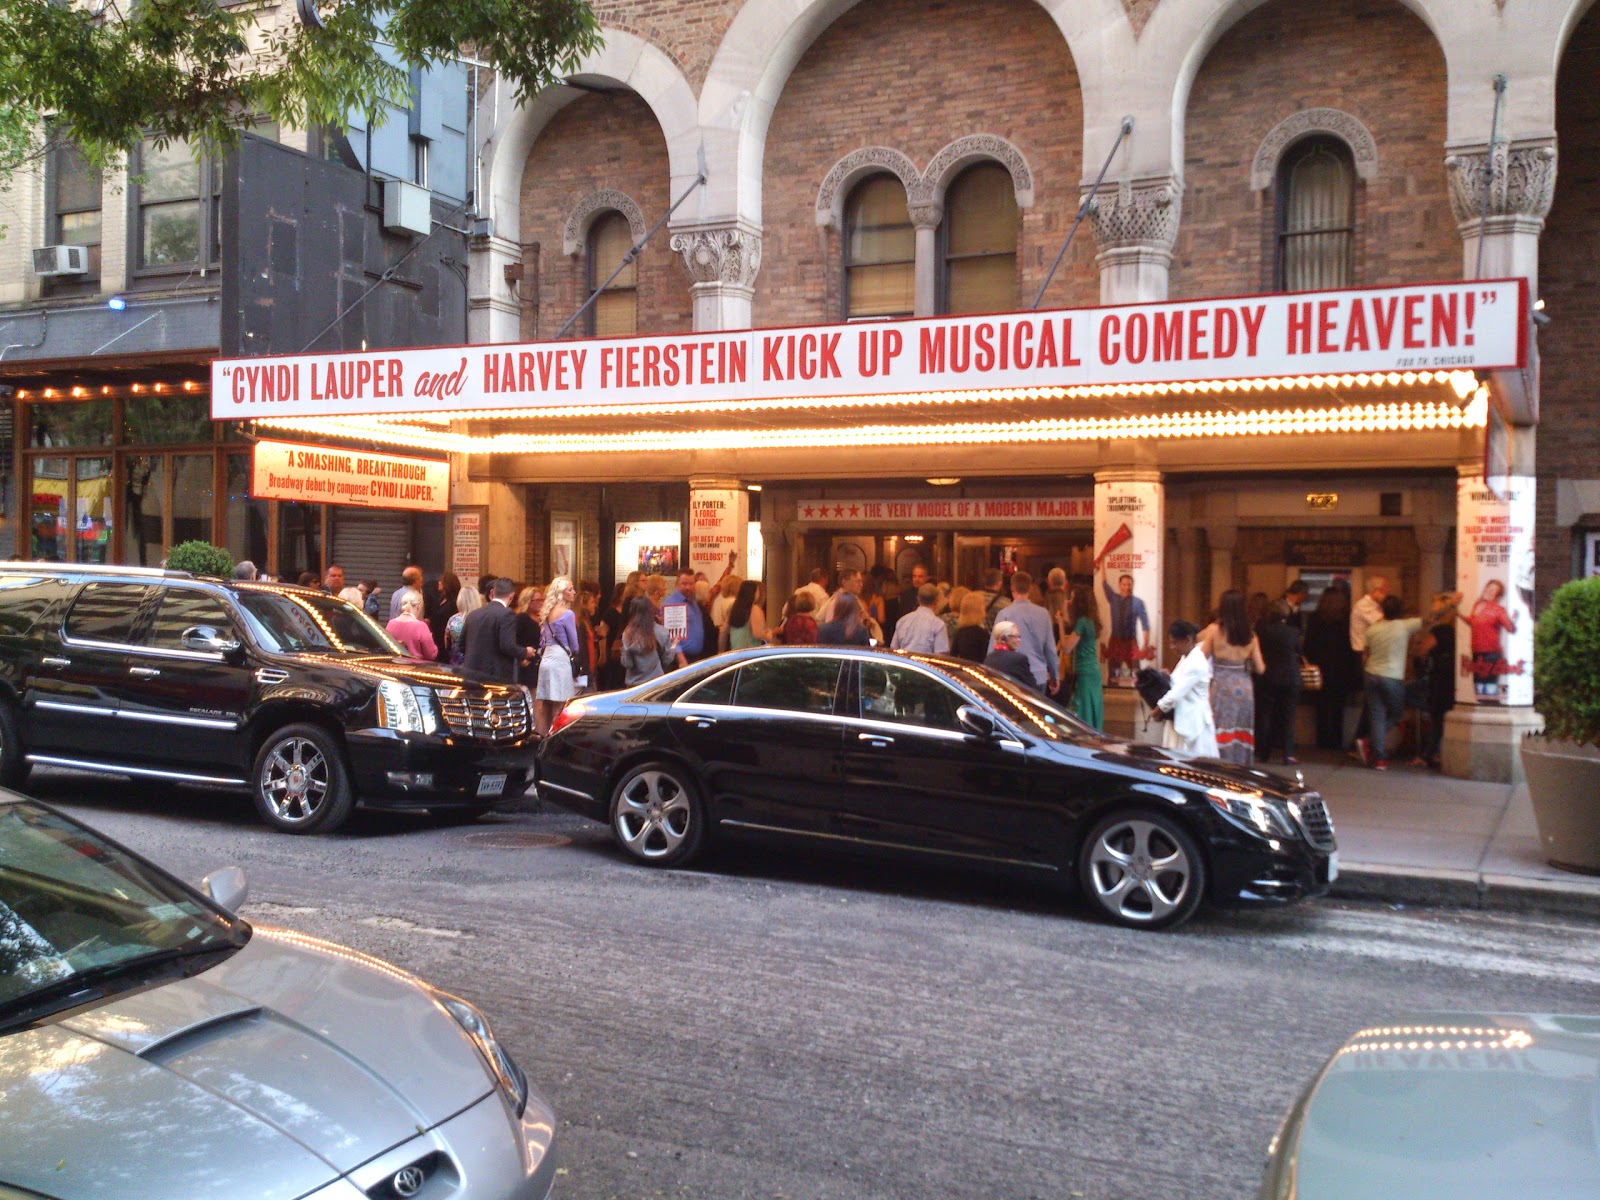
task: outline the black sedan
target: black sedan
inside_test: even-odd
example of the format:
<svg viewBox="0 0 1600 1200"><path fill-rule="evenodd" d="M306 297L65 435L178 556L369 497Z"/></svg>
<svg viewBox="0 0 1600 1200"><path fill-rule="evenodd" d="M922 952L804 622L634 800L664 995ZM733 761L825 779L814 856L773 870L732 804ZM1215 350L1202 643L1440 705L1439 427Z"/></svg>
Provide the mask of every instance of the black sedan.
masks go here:
<svg viewBox="0 0 1600 1200"><path fill-rule="evenodd" d="M1319 794L1281 776L1111 738L1092 730L1058 704L1004 676L957 659L849 648L757 648L718 656L631 690L569 703L538 752L537 786L540 797L610 826L620 847L640 862L661 866L686 864L715 836L778 836L1003 866L1076 883L1103 915L1123 925L1155 929L1183 923L1207 897L1214 903L1285 902L1324 893L1338 868L1334 832Z"/></svg>

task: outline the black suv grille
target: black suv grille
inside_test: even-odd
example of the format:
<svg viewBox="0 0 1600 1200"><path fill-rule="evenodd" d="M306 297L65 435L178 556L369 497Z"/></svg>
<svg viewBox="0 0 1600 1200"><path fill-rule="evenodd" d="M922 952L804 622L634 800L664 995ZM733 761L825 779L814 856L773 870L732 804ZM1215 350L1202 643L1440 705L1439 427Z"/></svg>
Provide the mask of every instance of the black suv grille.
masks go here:
<svg viewBox="0 0 1600 1200"><path fill-rule="evenodd" d="M1331 850L1335 848L1335 831L1325 805L1319 794L1312 793L1290 800L1291 808L1308 840L1320 849Z"/></svg>
<svg viewBox="0 0 1600 1200"><path fill-rule="evenodd" d="M518 740L527 736L532 728L532 719L525 693L521 689L491 688L480 691L471 691L463 688L437 692L443 717L452 735L496 743Z"/></svg>

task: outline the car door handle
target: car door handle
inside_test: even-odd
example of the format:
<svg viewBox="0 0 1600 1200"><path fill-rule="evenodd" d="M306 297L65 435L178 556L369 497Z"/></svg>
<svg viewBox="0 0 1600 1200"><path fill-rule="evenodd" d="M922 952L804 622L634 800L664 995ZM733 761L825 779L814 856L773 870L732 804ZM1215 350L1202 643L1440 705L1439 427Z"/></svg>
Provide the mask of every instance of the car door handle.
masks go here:
<svg viewBox="0 0 1600 1200"><path fill-rule="evenodd" d="M66 658L56 657L45 657L40 660L42 666L53 668L63 668L71 665L71 660Z"/></svg>
<svg viewBox="0 0 1600 1200"><path fill-rule="evenodd" d="M858 741L865 742L875 747L883 748L894 744L894 738L888 735L865 732L859 732Z"/></svg>
<svg viewBox="0 0 1600 1200"><path fill-rule="evenodd" d="M141 678L151 678L161 675L160 669L155 668L135 666L129 668L129 674Z"/></svg>
<svg viewBox="0 0 1600 1200"><path fill-rule="evenodd" d="M716 718L695 714L685 716L685 722L698 728L709 728L717 723Z"/></svg>

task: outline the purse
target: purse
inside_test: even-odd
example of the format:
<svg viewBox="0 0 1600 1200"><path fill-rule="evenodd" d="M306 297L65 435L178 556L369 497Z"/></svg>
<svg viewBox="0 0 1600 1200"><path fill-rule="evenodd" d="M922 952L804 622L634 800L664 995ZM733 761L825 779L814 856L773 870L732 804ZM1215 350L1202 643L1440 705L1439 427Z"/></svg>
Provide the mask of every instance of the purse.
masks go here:
<svg viewBox="0 0 1600 1200"><path fill-rule="evenodd" d="M1323 686L1323 676L1321 667L1302 658L1300 662L1300 675L1301 687L1303 691L1312 691L1321 690Z"/></svg>

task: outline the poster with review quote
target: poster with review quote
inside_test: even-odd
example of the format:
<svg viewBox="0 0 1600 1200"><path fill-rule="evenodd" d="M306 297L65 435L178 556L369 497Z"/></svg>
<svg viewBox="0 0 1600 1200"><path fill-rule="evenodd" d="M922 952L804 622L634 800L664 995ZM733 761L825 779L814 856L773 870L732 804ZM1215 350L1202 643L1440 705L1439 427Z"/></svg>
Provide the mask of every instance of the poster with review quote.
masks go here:
<svg viewBox="0 0 1600 1200"><path fill-rule="evenodd" d="M1132 688L1139 667L1159 664L1161 640L1161 552L1164 529L1163 485L1157 480L1097 480L1094 493L1094 591L1101 618L1101 653L1108 685Z"/></svg>
<svg viewBox="0 0 1600 1200"><path fill-rule="evenodd" d="M1457 521L1457 589L1462 595L1456 632L1456 703L1495 706L1526 706L1532 704L1535 479L1518 475L1507 477L1504 499L1494 493L1480 474L1458 479Z"/></svg>

